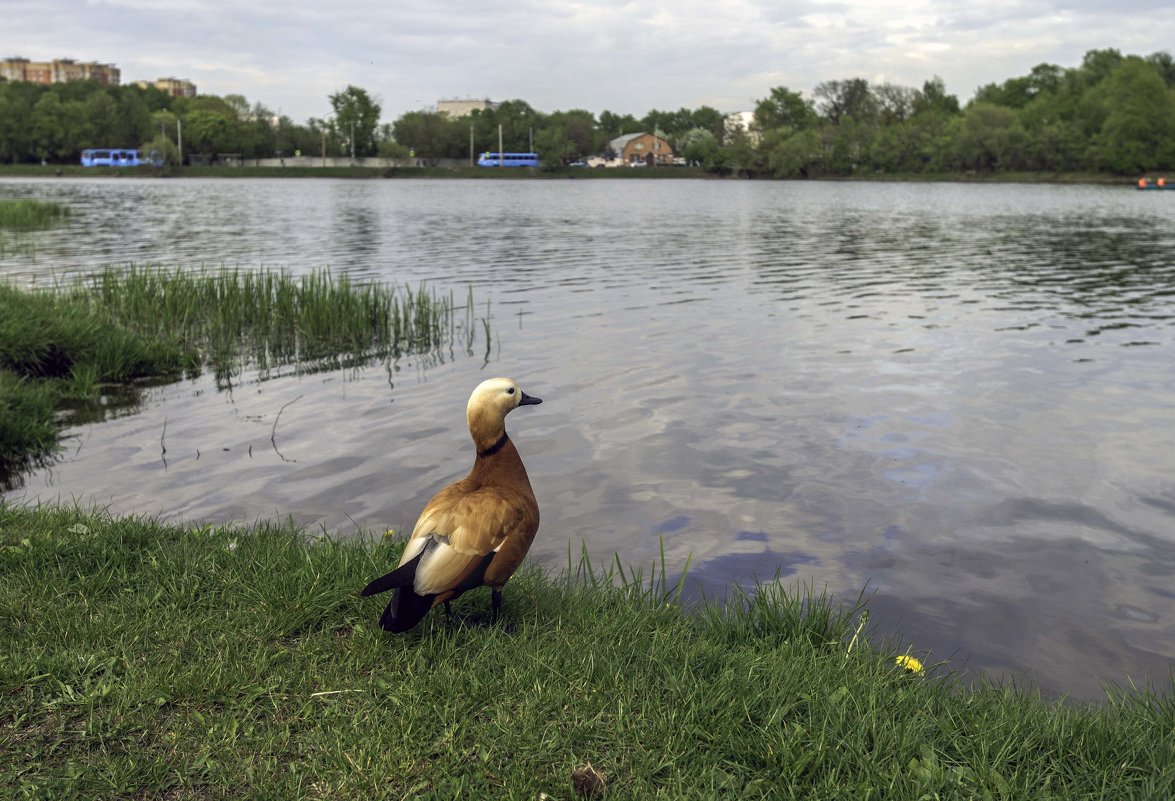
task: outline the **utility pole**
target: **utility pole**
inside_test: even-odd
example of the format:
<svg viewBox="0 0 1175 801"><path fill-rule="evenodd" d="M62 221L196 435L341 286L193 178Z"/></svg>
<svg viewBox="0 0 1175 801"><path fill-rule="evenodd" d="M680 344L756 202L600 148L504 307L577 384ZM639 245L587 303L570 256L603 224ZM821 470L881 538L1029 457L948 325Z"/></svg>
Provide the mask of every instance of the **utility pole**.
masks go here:
<svg viewBox="0 0 1175 801"><path fill-rule="evenodd" d="M469 156L469 165L471 168L474 164L474 126L471 122L470 129Z"/></svg>
<svg viewBox="0 0 1175 801"><path fill-rule="evenodd" d="M177 145L179 165L182 166L183 162L182 131L182 120L178 116L176 120L177 124Z"/></svg>
<svg viewBox="0 0 1175 801"><path fill-rule="evenodd" d="M350 139L351 161L354 162L355 156L355 136L354 132L355 124L353 119L350 124L350 128L351 134Z"/></svg>
<svg viewBox="0 0 1175 801"><path fill-rule="evenodd" d="M503 137L502 126L500 123L499 128L499 167L504 167L504 163L503 144Z"/></svg>

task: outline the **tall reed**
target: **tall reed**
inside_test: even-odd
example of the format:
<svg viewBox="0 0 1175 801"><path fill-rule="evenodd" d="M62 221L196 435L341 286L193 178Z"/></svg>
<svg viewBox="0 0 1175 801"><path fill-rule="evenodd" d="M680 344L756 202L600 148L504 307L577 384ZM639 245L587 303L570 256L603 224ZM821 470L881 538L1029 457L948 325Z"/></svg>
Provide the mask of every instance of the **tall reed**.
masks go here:
<svg viewBox="0 0 1175 801"><path fill-rule="evenodd" d="M48 227L61 218L69 215L69 208L52 202L23 199L0 199L0 229L23 231L35 230Z"/></svg>
<svg viewBox="0 0 1175 801"><path fill-rule="evenodd" d="M55 405L95 403L113 385L124 385L142 379L166 379L210 365L220 386L231 382L232 375L248 365L264 370L294 364L299 371L360 366L377 359L394 360L410 354L443 361L443 350L461 342L470 356L478 327L474 320L472 290L462 315L451 297L427 289L359 283L323 270L300 276L274 271L220 270L187 271L135 265L125 270L108 269L78 283L44 291L26 291L0 283L0 418L0 484L51 452L55 442ZM482 320L489 354L489 320Z"/></svg>
<svg viewBox="0 0 1175 801"><path fill-rule="evenodd" d="M454 342L458 322L452 297L422 287L398 289L384 284L361 284L324 270L298 276L283 271L205 270L194 272L146 266L133 266L125 270L108 269L72 290L72 296L127 327L146 335L173 338L184 346L204 351L215 366L238 360L264 368L282 364L355 364L377 358L396 358L409 353L427 353Z"/></svg>

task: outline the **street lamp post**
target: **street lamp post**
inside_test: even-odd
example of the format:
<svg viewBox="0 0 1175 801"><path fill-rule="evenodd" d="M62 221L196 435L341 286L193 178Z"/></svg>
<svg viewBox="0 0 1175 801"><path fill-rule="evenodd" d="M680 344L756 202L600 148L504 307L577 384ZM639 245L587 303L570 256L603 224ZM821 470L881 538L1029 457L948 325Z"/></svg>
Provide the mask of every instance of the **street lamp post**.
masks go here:
<svg viewBox="0 0 1175 801"><path fill-rule="evenodd" d="M321 151L321 166L325 168L326 166L326 141L327 123L330 118L334 116L333 114L321 120L321 136L322 140Z"/></svg>

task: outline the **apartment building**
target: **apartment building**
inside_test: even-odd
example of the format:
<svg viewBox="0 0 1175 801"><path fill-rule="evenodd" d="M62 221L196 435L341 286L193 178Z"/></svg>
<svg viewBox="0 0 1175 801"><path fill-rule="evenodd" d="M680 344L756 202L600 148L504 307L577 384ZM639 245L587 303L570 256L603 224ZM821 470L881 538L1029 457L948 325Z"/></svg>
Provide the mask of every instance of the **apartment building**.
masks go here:
<svg viewBox="0 0 1175 801"><path fill-rule="evenodd" d="M494 110L499 105L487 99L444 99L436 101L436 113L455 118L467 116L475 110Z"/></svg>
<svg viewBox="0 0 1175 801"><path fill-rule="evenodd" d="M151 84L156 88L174 97L195 97L197 94L197 89L195 84L188 80L168 77L158 79ZM145 81L139 81L138 84L145 87L149 83Z"/></svg>
<svg viewBox="0 0 1175 801"><path fill-rule="evenodd" d="M119 69L113 65L94 62L78 62L72 59L57 59L45 62L32 61L21 57L13 57L0 60L0 76L10 81L24 81L42 84L50 84L81 80L93 80L105 86L119 86L121 74Z"/></svg>

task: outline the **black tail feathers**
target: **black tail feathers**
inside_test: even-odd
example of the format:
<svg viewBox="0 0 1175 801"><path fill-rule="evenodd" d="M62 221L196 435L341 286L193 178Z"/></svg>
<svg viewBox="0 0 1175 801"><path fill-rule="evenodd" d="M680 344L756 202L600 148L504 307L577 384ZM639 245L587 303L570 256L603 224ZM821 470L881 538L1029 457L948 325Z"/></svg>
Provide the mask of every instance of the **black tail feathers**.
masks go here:
<svg viewBox="0 0 1175 801"><path fill-rule="evenodd" d="M360 593L364 597L398 588L411 587L414 582L416 570L421 558L421 554L390 572L370 582Z"/></svg>
<svg viewBox="0 0 1175 801"><path fill-rule="evenodd" d="M361 592L361 596L368 596L391 590L395 590L380 619L380 626L388 632L399 633L407 631L417 625L432 607L436 594L421 596L412 591L416 570L423 554L422 552L408 562L369 583Z"/></svg>
<svg viewBox="0 0 1175 801"><path fill-rule="evenodd" d="M415 594L410 587L396 588L380 619L380 625L384 630L394 633L401 633L409 630L418 624L432 607L436 595L432 594L423 596Z"/></svg>

